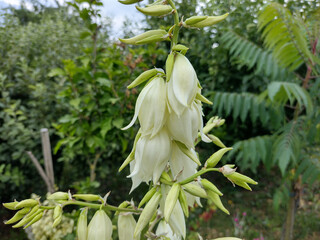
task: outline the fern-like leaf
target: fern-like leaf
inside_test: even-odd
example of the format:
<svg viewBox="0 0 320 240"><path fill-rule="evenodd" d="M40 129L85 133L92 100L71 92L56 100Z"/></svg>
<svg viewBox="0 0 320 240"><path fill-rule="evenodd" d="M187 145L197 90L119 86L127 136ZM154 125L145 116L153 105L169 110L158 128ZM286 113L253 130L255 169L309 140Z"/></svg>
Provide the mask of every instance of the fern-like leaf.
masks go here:
<svg viewBox="0 0 320 240"><path fill-rule="evenodd" d="M271 101L275 103L284 104L289 101L290 105L293 105L296 100L299 105L299 108L306 107L307 114L311 114L313 110L313 106L311 98L308 92L304 89L298 85L294 83L284 82L273 82L268 85L267 93L268 91L268 96Z"/></svg>
<svg viewBox="0 0 320 240"><path fill-rule="evenodd" d="M232 31L227 31L221 38L221 42L225 48L229 49L232 56L241 60L238 62L240 66L247 66L249 70L254 68L255 74L261 74L265 75L269 77L271 81L282 79L283 80L295 77L284 68L280 66L276 59L275 60L270 51L263 49L254 43Z"/></svg>
<svg viewBox="0 0 320 240"><path fill-rule="evenodd" d="M310 51L306 37L306 31L304 27L297 19L293 17L289 10L280 4L276 3L270 3L259 13L258 20L258 27L259 31L262 31L262 35L267 48L272 50L273 55L281 65L288 68L293 71L299 67L303 63L309 64L309 61L313 59L313 56Z"/></svg>

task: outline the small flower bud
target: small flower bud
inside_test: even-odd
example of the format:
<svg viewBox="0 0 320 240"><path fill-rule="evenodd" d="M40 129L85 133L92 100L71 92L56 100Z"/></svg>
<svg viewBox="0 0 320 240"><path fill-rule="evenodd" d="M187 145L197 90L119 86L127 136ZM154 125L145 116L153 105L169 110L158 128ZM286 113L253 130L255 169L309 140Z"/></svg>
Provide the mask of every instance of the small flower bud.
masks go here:
<svg viewBox="0 0 320 240"><path fill-rule="evenodd" d="M167 58L166 63L166 81L168 82L170 79L172 72L174 64L174 55L175 57L174 53L170 53Z"/></svg>
<svg viewBox="0 0 320 240"><path fill-rule="evenodd" d="M3 203L3 205L4 207L10 210L16 210L17 209L16 206L19 202L17 201L13 201L15 202Z"/></svg>
<svg viewBox="0 0 320 240"><path fill-rule="evenodd" d="M179 198L178 198L182 209L184 213L184 214L188 219L189 215L189 212L188 203L185 192L182 190L180 190L179 194Z"/></svg>
<svg viewBox="0 0 320 240"><path fill-rule="evenodd" d="M211 168L215 167L221 159L224 154L229 151L233 149L231 148L224 148L222 149L221 149L216 152L209 157L206 162L205 166Z"/></svg>
<svg viewBox="0 0 320 240"><path fill-rule="evenodd" d="M189 48L181 44L176 44L178 45L174 45L172 48L172 51L179 51L186 52Z"/></svg>
<svg viewBox="0 0 320 240"><path fill-rule="evenodd" d="M18 209L24 207L32 207L38 204L39 204L38 200L32 199L25 199L27 200L23 200L16 205L15 208Z"/></svg>
<svg viewBox="0 0 320 240"><path fill-rule="evenodd" d="M12 218L6 221L5 220L5 224L12 224L22 219L25 215L26 214L20 214L18 211Z"/></svg>
<svg viewBox="0 0 320 240"><path fill-rule="evenodd" d="M157 208L161 198L161 193L158 192L157 191L146 205L141 214L138 220L136 227L134 231L134 238L137 238L140 234L144 228L149 222ZM90 240L89 238L88 240Z"/></svg>
<svg viewBox="0 0 320 240"><path fill-rule="evenodd" d="M151 30L136 36L128 39L118 39L122 42L128 44L137 44L137 42L152 36L157 35L161 35L165 36L167 33L166 31L161 29L156 29L158 30Z"/></svg>
<svg viewBox="0 0 320 240"><path fill-rule="evenodd" d="M60 192L56 192L50 195L47 199L50 200L68 200L69 198L69 194L67 192L63 192L59 191Z"/></svg>
<svg viewBox="0 0 320 240"><path fill-rule="evenodd" d="M147 7L143 8L136 6L136 9L142 13L146 15L153 16L163 16L171 13L173 9L172 8L171 6L167 5L154 5Z"/></svg>
<svg viewBox="0 0 320 240"><path fill-rule="evenodd" d="M209 190L208 192L207 190L208 198L209 199L221 210L227 214L230 215L229 211L224 207L218 194L214 192Z"/></svg>
<svg viewBox="0 0 320 240"><path fill-rule="evenodd" d="M121 4L128 5L137 3L143 1L141 0L118 0Z"/></svg>
<svg viewBox="0 0 320 240"><path fill-rule="evenodd" d="M53 215L53 219L56 219L61 216L63 211L62 210L61 206L59 205L57 205L54 209Z"/></svg>
<svg viewBox="0 0 320 240"><path fill-rule="evenodd" d="M11 227L15 228L18 228L23 226L31 221L37 216L43 212L45 210L39 209L33 214L28 216L25 216L23 219L13 226Z"/></svg>
<svg viewBox="0 0 320 240"><path fill-rule="evenodd" d="M104 210L98 210L94 215L89 224L88 229L88 236L87 240L111 240L112 232L112 223L110 219L107 215Z"/></svg>
<svg viewBox="0 0 320 240"><path fill-rule="evenodd" d="M137 46L138 45L153 43L163 41L167 39L168 39L168 34L162 35L164 34L157 34L159 35L154 35L149 37L136 42Z"/></svg>
<svg viewBox="0 0 320 240"><path fill-rule="evenodd" d="M210 140L211 139L214 144L222 148L227 148L222 142L219 138L213 135L209 134L208 136Z"/></svg>
<svg viewBox="0 0 320 240"><path fill-rule="evenodd" d="M178 141L175 141L175 142L181 151L186 155L193 161L198 165L201 166L201 163L196 155L184 144Z"/></svg>
<svg viewBox="0 0 320 240"><path fill-rule="evenodd" d="M174 207L178 199L179 193L181 188L179 183L174 183L169 192L166 198L164 210L164 217L166 222L170 221L169 220Z"/></svg>
<svg viewBox="0 0 320 240"><path fill-rule="evenodd" d="M206 179L201 179L201 183L204 188L204 189L212 191L216 193L220 196L223 196L222 192L212 183Z"/></svg>
<svg viewBox="0 0 320 240"><path fill-rule="evenodd" d="M196 99L202 102L207 104L212 105L213 103L205 97L198 92L196 95Z"/></svg>
<svg viewBox="0 0 320 240"><path fill-rule="evenodd" d="M206 191L198 185L194 183L190 183L186 184L182 185L182 186L185 190L186 191L191 194L195 196L201 197L202 198L206 198L208 197Z"/></svg>
<svg viewBox="0 0 320 240"><path fill-rule="evenodd" d="M120 165L119 172L120 172L132 161L134 160L135 151L137 142L140 138L142 134L140 133L140 129L136 136L134 142L133 148L131 152L127 158L125 160L121 166Z"/></svg>
<svg viewBox="0 0 320 240"><path fill-rule="evenodd" d="M58 225L59 225L62 219L62 214L60 215L56 218L55 219L53 223L52 228L54 228Z"/></svg>
<svg viewBox="0 0 320 240"><path fill-rule="evenodd" d="M187 26L198 28L202 28L204 27L211 26L225 19L229 14L230 13L226 13L226 14L219 16L210 16L203 20L193 24L187 24Z"/></svg>
<svg viewBox="0 0 320 240"><path fill-rule="evenodd" d="M140 207L142 206L152 198L152 197L156 192L156 188L154 187L152 188L148 191L140 202L138 206L138 208L142 208Z"/></svg>
<svg viewBox="0 0 320 240"><path fill-rule="evenodd" d="M193 16L189 18L188 17L185 21L185 24L190 25L192 25L202 21L208 18L208 16Z"/></svg>
<svg viewBox="0 0 320 240"><path fill-rule="evenodd" d="M129 89L133 88L150 79L156 75L159 71L158 70L154 68L155 69L151 69L144 72L139 75L127 88Z"/></svg>
<svg viewBox="0 0 320 240"><path fill-rule="evenodd" d="M80 217L79 215L77 226L77 234L78 240L87 240L87 227L88 229L87 222L87 216L88 208L83 208L85 209L81 210Z"/></svg>
<svg viewBox="0 0 320 240"><path fill-rule="evenodd" d="M38 221L42 218L44 213L42 212L40 213L33 218L32 221L27 224L23 229L25 229L32 225L33 224Z"/></svg>
<svg viewBox="0 0 320 240"><path fill-rule="evenodd" d="M102 199L101 196L92 194L73 194L72 196L78 199L84 200L87 201L100 201Z"/></svg>

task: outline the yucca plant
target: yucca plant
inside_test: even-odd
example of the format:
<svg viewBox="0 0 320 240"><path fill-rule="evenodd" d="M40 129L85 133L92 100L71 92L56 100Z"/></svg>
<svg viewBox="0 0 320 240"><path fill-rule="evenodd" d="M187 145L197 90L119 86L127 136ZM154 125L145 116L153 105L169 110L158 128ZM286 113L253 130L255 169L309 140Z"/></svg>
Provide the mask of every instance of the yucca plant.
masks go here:
<svg viewBox="0 0 320 240"><path fill-rule="evenodd" d="M258 27L264 47L252 42L232 31L225 33L221 39L223 46L228 49L232 58L240 67L244 66L258 76L262 76L266 79L265 90L259 94L247 93L214 92L210 98L214 102L213 111L223 112L237 120L244 122L249 119L254 124L260 123L270 134L258 136L240 141L233 146L235 151L230 152L229 157L236 156L236 161L241 162L241 166L255 171L262 162L268 170L276 166L280 169L282 176L282 182L274 196L274 202L275 208L279 207L280 202L287 204L287 216L284 226L285 230L283 236L285 240L292 239L293 223L298 200L301 198L302 186L306 184L311 185L320 177L320 150L319 146L320 138L319 129L320 113L319 102L320 70L319 49L320 13L319 9L306 16L303 12L293 13L279 3L270 3L262 9L258 16Z"/></svg>

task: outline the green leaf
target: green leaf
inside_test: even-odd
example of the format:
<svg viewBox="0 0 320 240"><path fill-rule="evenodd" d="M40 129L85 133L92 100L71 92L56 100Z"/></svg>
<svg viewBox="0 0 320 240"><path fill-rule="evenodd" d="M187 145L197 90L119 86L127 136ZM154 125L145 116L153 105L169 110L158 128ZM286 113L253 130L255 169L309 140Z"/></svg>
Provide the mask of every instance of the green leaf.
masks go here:
<svg viewBox="0 0 320 240"><path fill-rule="evenodd" d="M100 132L103 138L105 138L105 136L110 129L111 131L112 125L111 126L112 121L112 118L107 118L102 124Z"/></svg>
<svg viewBox="0 0 320 240"><path fill-rule="evenodd" d="M63 69L59 68L55 68L53 69L48 73L48 77L63 76L65 75L65 71Z"/></svg>
<svg viewBox="0 0 320 240"><path fill-rule="evenodd" d="M114 124L112 125L119 129L121 129L123 127L124 119L120 118L113 120L112 124Z"/></svg>

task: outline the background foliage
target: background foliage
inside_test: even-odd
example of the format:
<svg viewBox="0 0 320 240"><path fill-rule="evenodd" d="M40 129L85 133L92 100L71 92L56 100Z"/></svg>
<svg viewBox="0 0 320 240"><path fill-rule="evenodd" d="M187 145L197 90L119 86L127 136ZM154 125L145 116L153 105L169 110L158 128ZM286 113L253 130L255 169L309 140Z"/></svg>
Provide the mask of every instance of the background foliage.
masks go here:
<svg viewBox="0 0 320 240"><path fill-rule="evenodd" d="M319 235L319 195L314 194L319 188L320 159L319 58L319 43L313 44L319 37L319 8L316 1L275 1L268 5L262 0L207 1L181 0L179 11L186 18L193 15L219 15L229 12L229 18L213 27L200 30L182 28L181 43L192 46L187 55L195 68L206 95L214 104L204 109L208 117L218 115L226 118L226 124L214 133L226 144L234 148L228 156L230 160L234 160L240 169L259 181L259 185L252 194L242 192L234 193L232 186L219 186L219 178L216 185L232 195L227 205L236 214L230 218L223 217L211 206L204 206L203 212L194 212L190 219L190 233L201 231L204 237L217 237L220 233L255 239L271 239L275 236L280 240L286 211L278 206L287 206L293 192L297 197L299 206L303 208L296 216L295 239L316 239ZM49 128L54 154L54 162L57 187L63 190L71 189L78 192L92 191L103 194L106 190L113 189L111 201L123 200L131 185L124 177L126 173L114 174L127 154L136 129L124 132L119 129L130 121L139 89L126 90L125 86L141 72L154 66L163 67L165 59L161 58L168 49L165 42L145 47L128 48L112 40L109 34L111 27L109 20L102 21L97 6L82 7L80 1L74 1L70 5L51 8L35 4L36 8L32 12L24 8L12 9L1 16L0 39L0 192L7 192L0 195L1 202L28 197L33 192L45 194L44 184L32 184L41 180L25 152L31 150L38 159L42 159L39 130L43 127ZM166 22L147 17L141 31L157 28L167 28ZM127 24L124 30L128 37L132 35L131 25ZM200 151L206 155L208 145L199 144ZM306 85L306 77L310 67L311 72ZM233 219L243 217L241 224ZM274 23L269 16L278 16ZM212 225L217 231L212 232Z"/></svg>

